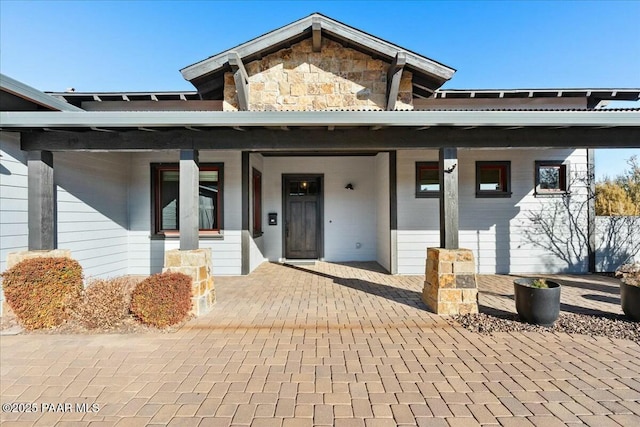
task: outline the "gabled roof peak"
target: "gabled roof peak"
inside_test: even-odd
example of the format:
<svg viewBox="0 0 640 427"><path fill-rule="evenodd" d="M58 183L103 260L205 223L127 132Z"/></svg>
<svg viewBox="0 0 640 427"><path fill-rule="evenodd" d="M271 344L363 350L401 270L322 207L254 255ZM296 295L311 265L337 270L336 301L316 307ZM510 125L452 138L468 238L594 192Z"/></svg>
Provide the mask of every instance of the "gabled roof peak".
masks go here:
<svg viewBox="0 0 640 427"><path fill-rule="evenodd" d="M221 79L225 71L230 70L229 59L230 54L236 55L245 63L256 60L306 39L312 39L315 52L320 50L322 37L326 37L349 47L390 63L394 60L399 53L406 55L406 67L414 74L414 83L431 93L454 75L454 69L431 59L347 25L315 11L308 16L208 58L181 69L182 76L202 92L208 92L203 88L204 82L208 88L220 86L211 81Z"/></svg>

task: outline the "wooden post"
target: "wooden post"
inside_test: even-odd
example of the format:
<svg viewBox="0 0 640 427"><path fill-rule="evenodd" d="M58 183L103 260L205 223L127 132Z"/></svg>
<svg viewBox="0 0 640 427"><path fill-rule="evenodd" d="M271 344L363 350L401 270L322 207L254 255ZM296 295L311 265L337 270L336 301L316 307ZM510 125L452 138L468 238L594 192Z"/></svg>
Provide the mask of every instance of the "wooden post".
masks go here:
<svg viewBox="0 0 640 427"><path fill-rule="evenodd" d="M185 149L180 151L179 186L179 221L180 243L180 250L193 250L198 249L199 245L199 173L198 150Z"/></svg>
<svg viewBox="0 0 640 427"><path fill-rule="evenodd" d="M53 154L49 151L28 151L28 170L28 250L52 250L56 248L56 213L55 190L53 163Z"/></svg>
<svg viewBox="0 0 640 427"><path fill-rule="evenodd" d="M241 155L241 189L242 193L241 206L241 220L242 224L241 239L241 275L247 275L250 271L250 243L251 237L249 231L249 223L250 219L249 210L249 199L250 201L249 187L249 151L243 151Z"/></svg>
<svg viewBox="0 0 640 427"><path fill-rule="evenodd" d="M313 52L321 52L322 38L322 25L321 21L319 17L312 17L312 48Z"/></svg>
<svg viewBox="0 0 640 427"><path fill-rule="evenodd" d="M390 274L398 274L397 232L397 182L397 151L389 151L389 196L390 218Z"/></svg>
<svg viewBox="0 0 640 427"><path fill-rule="evenodd" d="M387 100L386 111L394 111L397 100L398 93L404 65L406 64L406 52L398 52L388 69L387 74L387 81L386 98Z"/></svg>
<svg viewBox="0 0 640 427"><path fill-rule="evenodd" d="M587 166L588 170L587 181L587 187L588 197L587 201L588 205L587 214L588 222L587 227L588 246L587 244L588 254L588 273L596 273L596 222L595 199L595 157L594 159L595 149L587 149Z"/></svg>
<svg viewBox="0 0 640 427"><path fill-rule="evenodd" d="M244 111L249 111L249 93L248 74L240 57L237 52L230 52L228 56L229 64L232 69L238 98L239 110Z"/></svg>
<svg viewBox="0 0 640 427"><path fill-rule="evenodd" d="M439 149L439 169L441 189L440 196L440 242L441 248L448 249L459 249L459 214L458 169L457 148L448 147L444 147Z"/></svg>

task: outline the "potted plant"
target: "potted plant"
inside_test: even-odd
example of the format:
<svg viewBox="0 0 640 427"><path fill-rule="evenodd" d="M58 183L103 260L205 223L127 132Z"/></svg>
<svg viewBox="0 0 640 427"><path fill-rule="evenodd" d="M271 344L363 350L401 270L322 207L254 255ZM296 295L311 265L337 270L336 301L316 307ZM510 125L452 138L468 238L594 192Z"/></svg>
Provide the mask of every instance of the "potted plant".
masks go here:
<svg viewBox="0 0 640 427"><path fill-rule="evenodd" d="M635 321L640 321L640 263L636 263L632 264L626 264L619 267L615 272L616 277L621 278L620 293L622 310L627 317Z"/></svg>
<svg viewBox="0 0 640 427"><path fill-rule="evenodd" d="M561 288L560 284L551 280L536 278L523 278L514 280L514 287L516 310L521 320L525 322L548 327L552 326L559 316Z"/></svg>

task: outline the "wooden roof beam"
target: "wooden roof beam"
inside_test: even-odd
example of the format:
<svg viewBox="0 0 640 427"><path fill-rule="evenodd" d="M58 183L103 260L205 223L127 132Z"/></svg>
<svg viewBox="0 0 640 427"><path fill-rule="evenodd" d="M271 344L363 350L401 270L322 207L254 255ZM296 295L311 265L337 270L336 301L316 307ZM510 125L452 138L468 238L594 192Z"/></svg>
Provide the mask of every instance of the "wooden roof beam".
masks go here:
<svg viewBox="0 0 640 427"><path fill-rule="evenodd" d="M403 68L405 66L407 57L405 52L397 52L395 57L388 69L387 74L387 91L386 89L387 103L386 110L391 111L395 110Z"/></svg>
<svg viewBox="0 0 640 427"><path fill-rule="evenodd" d="M239 108L242 111L249 111L249 93L248 74L238 53L234 51L229 53L228 58L229 64L232 70L238 98Z"/></svg>
<svg viewBox="0 0 640 427"><path fill-rule="evenodd" d="M312 19L312 46L313 52L321 52L322 38L322 24L319 16L314 16Z"/></svg>

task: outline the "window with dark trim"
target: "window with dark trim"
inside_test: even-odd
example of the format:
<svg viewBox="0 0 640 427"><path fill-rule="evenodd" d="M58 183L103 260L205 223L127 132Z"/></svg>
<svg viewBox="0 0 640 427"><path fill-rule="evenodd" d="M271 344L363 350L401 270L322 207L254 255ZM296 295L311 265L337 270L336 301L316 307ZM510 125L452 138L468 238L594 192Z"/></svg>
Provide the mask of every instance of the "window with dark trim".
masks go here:
<svg viewBox="0 0 640 427"><path fill-rule="evenodd" d="M152 178L152 229L155 234L177 234L179 230L180 209L179 190L179 164L175 163L167 164L168 163L151 164ZM199 164L199 204L198 213L200 230L204 235L208 232L218 232L223 229L223 165L218 163Z"/></svg>
<svg viewBox="0 0 640 427"><path fill-rule="evenodd" d="M439 162L416 162L416 181L415 198L435 198L439 197L440 190L439 173Z"/></svg>
<svg viewBox="0 0 640 427"><path fill-rule="evenodd" d="M263 235L262 228L262 201L261 178L261 172L253 168L252 172L253 194L253 236L256 237Z"/></svg>
<svg viewBox="0 0 640 427"><path fill-rule="evenodd" d="M535 161L535 195L555 195L566 194L568 190L567 177L567 165L560 161Z"/></svg>
<svg viewBox="0 0 640 427"><path fill-rule="evenodd" d="M510 161L476 161L476 197L480 198L501 197L511 197L510 168Z"/></svg>

